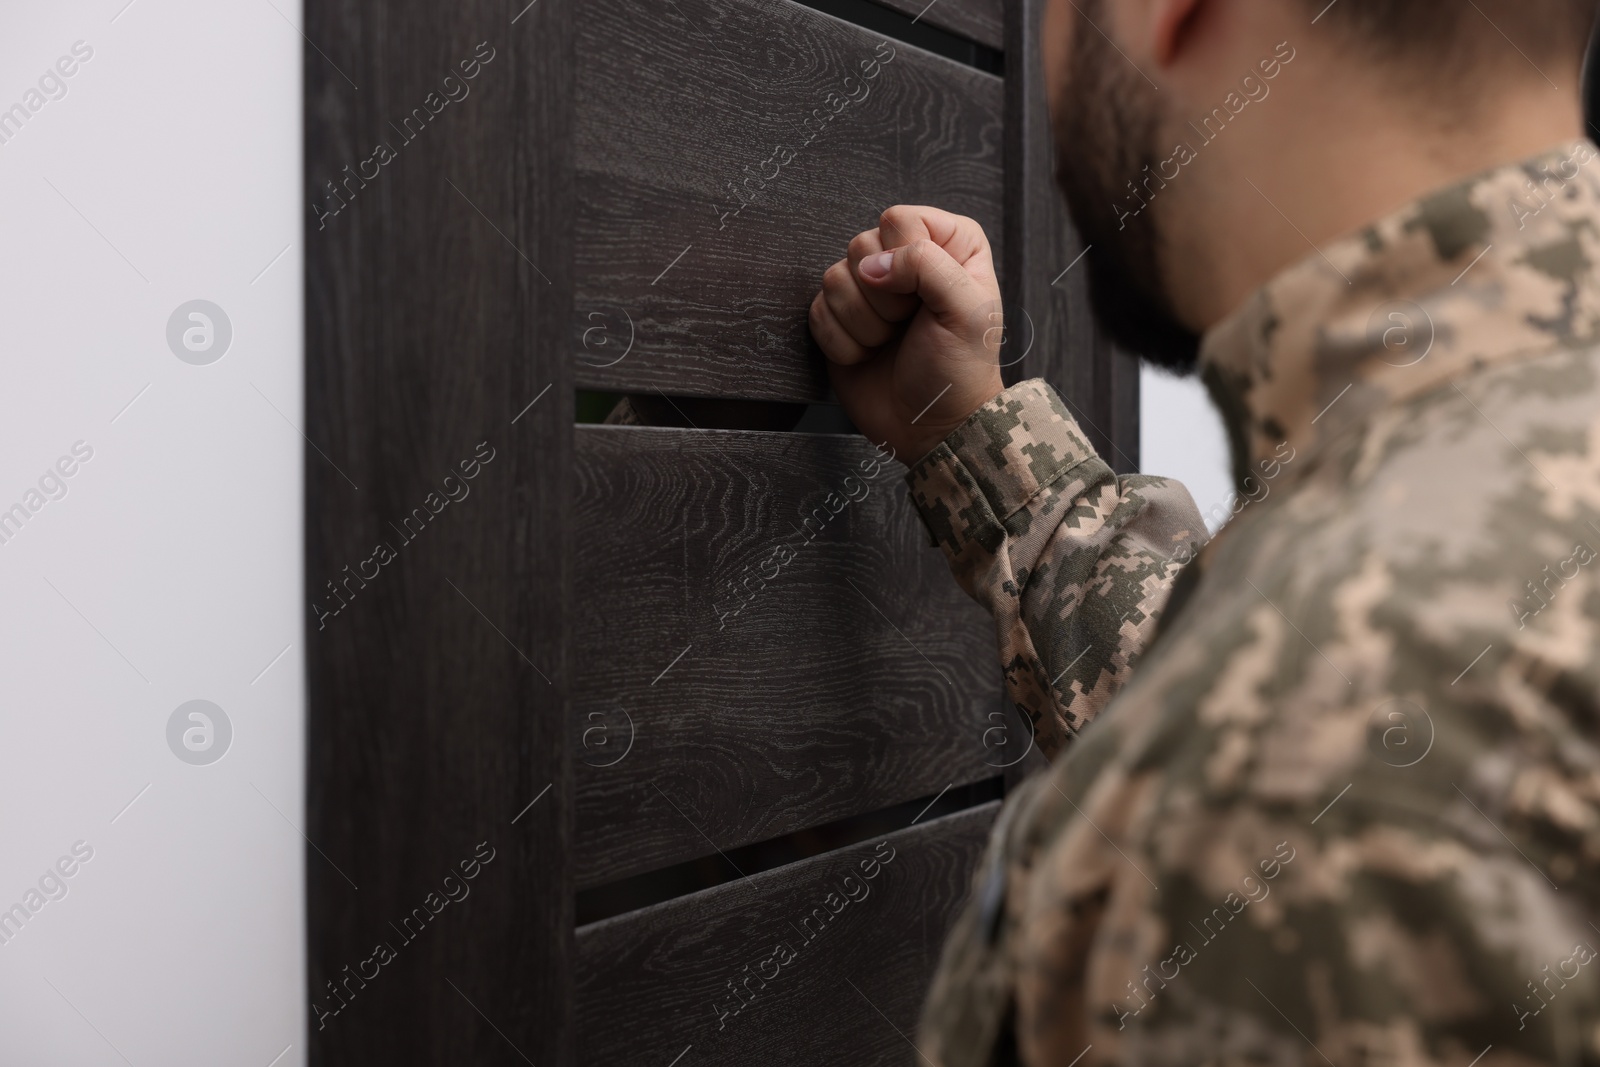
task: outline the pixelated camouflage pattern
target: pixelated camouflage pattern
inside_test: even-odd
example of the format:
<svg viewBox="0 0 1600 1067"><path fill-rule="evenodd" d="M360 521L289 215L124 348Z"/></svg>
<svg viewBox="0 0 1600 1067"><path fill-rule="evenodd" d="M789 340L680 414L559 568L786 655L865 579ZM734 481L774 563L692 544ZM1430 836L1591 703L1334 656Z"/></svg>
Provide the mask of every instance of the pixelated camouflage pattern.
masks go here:
<svg viewBox="0 0 1600 1067"><path fill-rule="evenodd" d="M1159 634L1112 705L1053 765L1009 797L968 905L947 942L916 1044L937 1067L1010 1062L1057 1067L1105 1064L1508 1065L1600 1063L1600 515L1600 186L1594 147L1584 141L1442 190L1286 270L1206 337L1201 367L1230 423L1240 475L1287 440L1296 451L1272 494L1225 526L1181 576ZM1431 345L1393 332L1386 306L1404 300L1431 320Z"/></svg>
<svg viewBox="0 0 1600 1067"><path fill-rule="evenodd" d="M1173 481L1142 476L1118 477L1096 454L1051 386L1036 378L1011 387L986 404L906 474L913 502L962 587L989 610L995 621L1007 694L1031 723L1040 749L1053 756L1102 708L1123 683L1150 635L1181 562L1205 540L1206 528L1186 489Z"/></svg>

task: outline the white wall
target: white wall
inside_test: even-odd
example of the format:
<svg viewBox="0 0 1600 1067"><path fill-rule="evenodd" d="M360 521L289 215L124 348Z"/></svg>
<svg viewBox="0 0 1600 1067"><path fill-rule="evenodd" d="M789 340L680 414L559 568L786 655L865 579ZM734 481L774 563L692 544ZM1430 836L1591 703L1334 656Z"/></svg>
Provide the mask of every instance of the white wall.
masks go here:
<svg viewBox="0 0 1600 1067"><path fill-rule="evenodd" d="M1141 468L1144 473L1174 478L1186 484L1213 534L1229 515L1235 493L1232 483L1228 445L1221 421L1198 377L1177 378L1146 366L1141 368Z"/></svg>
<svg viewBox="0 0 1600 1067"><path fill-rule="evenodd" d="M0 506L41 504L0 549L0 909L27 902L57 858L93 849L69 879L0 948L0 1064L287 1067L304 1062L302 781L301 384L300 36L294 0L83 0L66 4L7 4L0 15L0 110L20 101L77 41L93 53L0 149L0 369ZM233 325L231 347L209 366L181 361L167 345L168 316L196 297L219 304ZM168 744L168 718L194 698L216 703L234 731L224 757L206 766L181 761ZM25 495L80 440L93 457L75 467L59 500Z"/></svg>

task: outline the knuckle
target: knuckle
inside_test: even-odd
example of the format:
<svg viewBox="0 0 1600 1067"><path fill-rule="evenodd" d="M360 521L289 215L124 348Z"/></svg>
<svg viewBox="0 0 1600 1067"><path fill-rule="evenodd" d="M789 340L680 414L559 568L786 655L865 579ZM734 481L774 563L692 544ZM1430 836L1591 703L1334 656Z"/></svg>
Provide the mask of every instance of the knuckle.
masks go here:
<svg viewBox="0 0 1600 1067"><path fill-rule="evenodd" d="M905 229L908 223L912 221L915 214L908 205L894 205L884 210L880 216L880 229L887 229L891 231L899 231Z"/></svg>
<svg viewBox="0 0 1600 1067"><path fill-rule="evenodd" d="M884 326L881 320L868 309L863 302L847 299L829 300L829 309L844 336L861 346L872 346L882 343Z"/></svg>
<svg viewBox="0 0 1600 1067"><path fill-rule="evenodd" d="M836 287L824 290L823 301L829 309L838 315L844 312L848 306L847 294L840 288Z"/></svg>

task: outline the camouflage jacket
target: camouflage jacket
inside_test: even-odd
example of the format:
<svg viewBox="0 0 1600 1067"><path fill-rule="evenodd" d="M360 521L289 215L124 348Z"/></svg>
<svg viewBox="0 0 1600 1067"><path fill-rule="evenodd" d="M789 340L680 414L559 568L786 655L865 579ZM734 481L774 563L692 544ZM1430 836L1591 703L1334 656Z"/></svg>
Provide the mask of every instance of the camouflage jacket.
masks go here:
<svg viewBox="0 0 1600 1067"><path fill-rule="evenodd" d="M1201 371L1229 426L1241 495L1247 474L1267 487L1181 570L1153 641L1139 651L1174 565L1173 543L1198 539L1197 517L1170 484L1106 476L1046 387L1028 382L1004 392L910 473L914 498L964 584L995 611L1010 692L1058 743L1092 713L1142 656L1106 713L1007 800L925 1005L917 1047L937 1067L1224 1063L1501 1065L1600 1061L1600 498L1600 178L1594 145L1581 141L1438 191L1284 271L1205 337Z"/></svg>

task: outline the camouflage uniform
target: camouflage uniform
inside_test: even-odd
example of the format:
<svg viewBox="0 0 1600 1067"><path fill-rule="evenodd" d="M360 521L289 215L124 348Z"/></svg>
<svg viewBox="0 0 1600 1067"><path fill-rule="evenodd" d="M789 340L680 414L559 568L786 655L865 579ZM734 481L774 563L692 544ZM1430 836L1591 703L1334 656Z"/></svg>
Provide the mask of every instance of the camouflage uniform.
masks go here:
<svg viewBox="0 0 1600 1067"><path fill-rule="evenodd" d="M1063 754L1009 797L931 990L917 1046L938 1067L992 1064L1459 1064L1600 1063L1600 580L1600 182L1595 146L1582 141L1439 191L1287 269L1205 337L1201 371L1230 428L1239 490L1254 500L1180 572L1153 640L1148 631L1179 562L1204 535L1193 507L1173 484L1109 476L1046 386L1033 381L1008 389L909 473L913 497L963 585L995 612L1009 692ZM1121 685L1111 709L1076 740L1073 733Z"/></svg>

